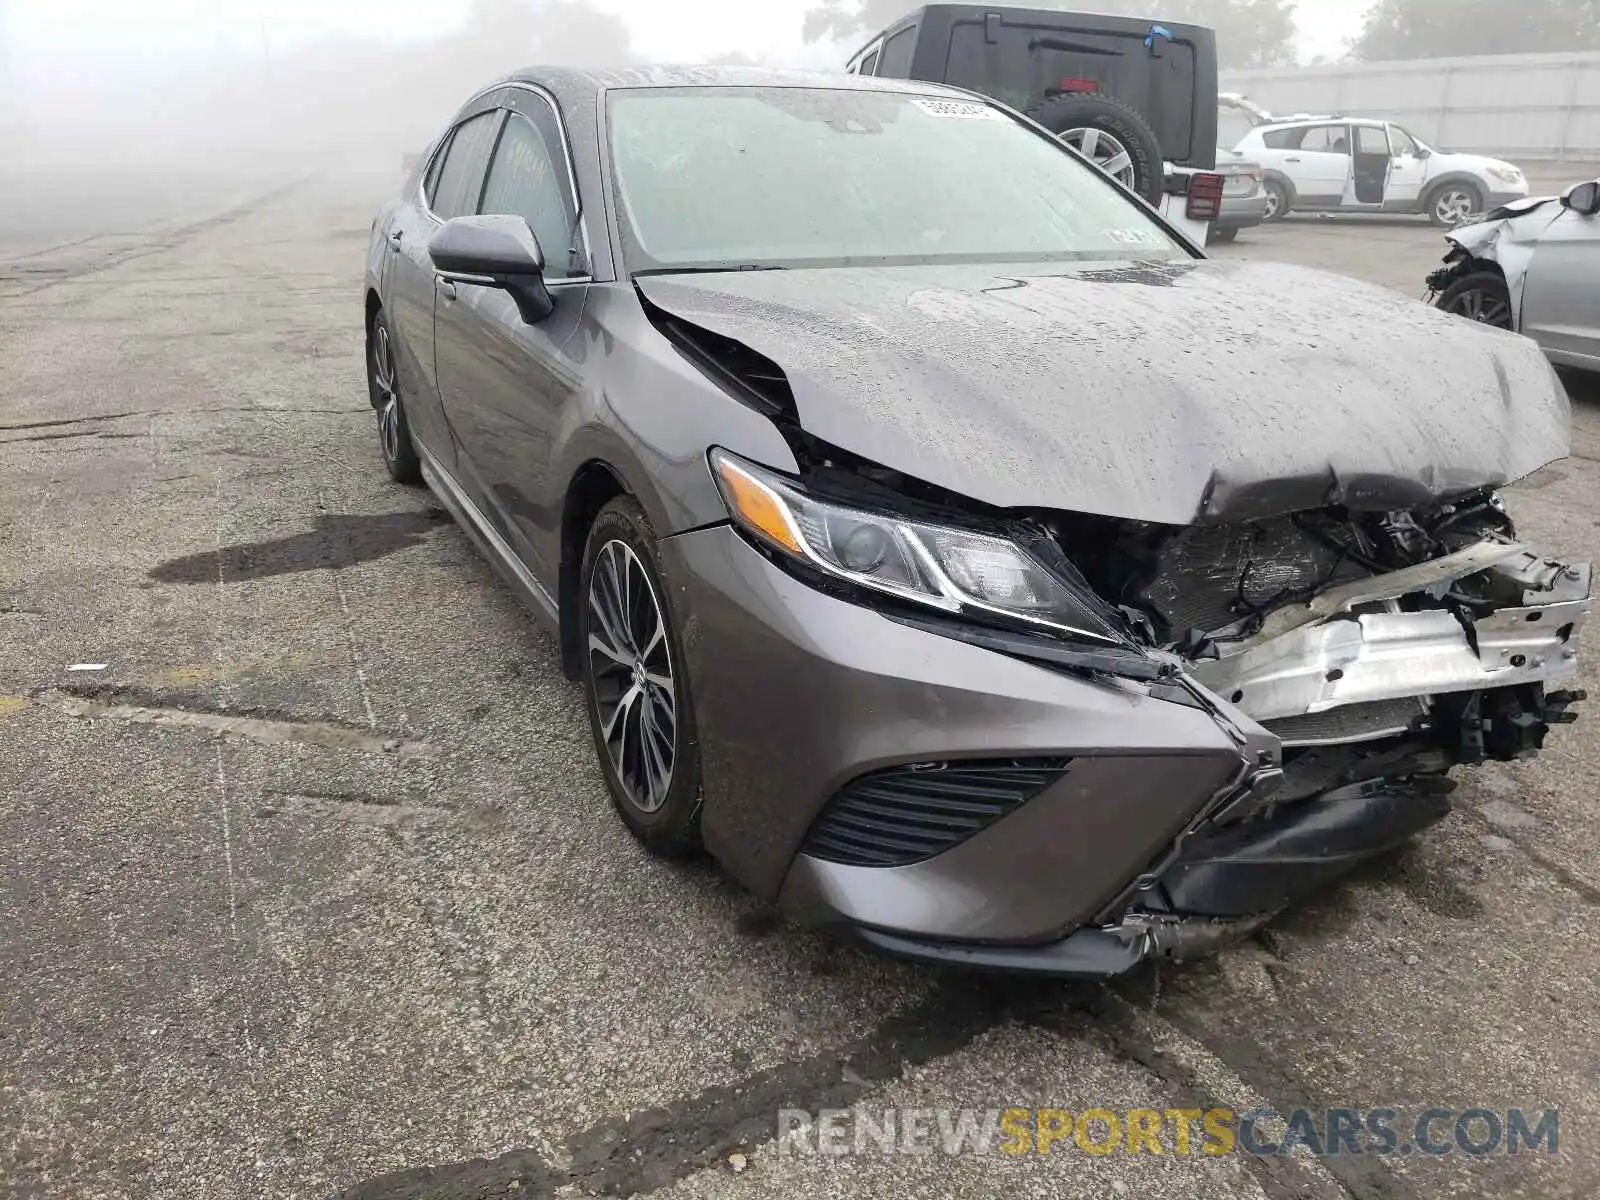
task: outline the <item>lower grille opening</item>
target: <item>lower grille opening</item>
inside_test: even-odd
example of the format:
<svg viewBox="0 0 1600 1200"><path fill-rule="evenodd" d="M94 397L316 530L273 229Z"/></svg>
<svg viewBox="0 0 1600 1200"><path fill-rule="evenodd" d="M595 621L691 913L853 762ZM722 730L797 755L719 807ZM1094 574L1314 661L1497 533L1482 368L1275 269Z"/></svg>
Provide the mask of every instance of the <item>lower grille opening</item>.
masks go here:
<svg viewBox="0 0 1600 1200"><path fill-rule="evenodd" d="M883 867L908 865L938 855L986 828L1061 778L1070 764L1070 758L914 764L871 773L853 780L837 793L814 822L801 851L816 858L845 865Z"/></svg>

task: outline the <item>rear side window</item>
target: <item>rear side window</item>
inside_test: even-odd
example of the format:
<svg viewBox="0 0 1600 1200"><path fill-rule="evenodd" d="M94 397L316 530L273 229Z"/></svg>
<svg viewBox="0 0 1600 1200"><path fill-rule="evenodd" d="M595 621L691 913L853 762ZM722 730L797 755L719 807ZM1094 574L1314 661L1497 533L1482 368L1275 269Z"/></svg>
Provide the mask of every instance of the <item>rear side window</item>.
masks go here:
<svg viewBox="0 0 1600 1200"><path fill-rule="evenodd" d="M436 154L430 162L424 184L424 193L428 208L434 209L439 178L454 131L447 131Z"/></svg>
<svg viewBox="0 0 1600 1200"><path fill-rule="evenodd" d="M898 78L909 78L915 45L916 26L912 26L895 34L886 41L880 53L877 73L879 77Z"/></svg>
<svg viewBox="0 0 1600 1200"><path fill-rule="evenodd" d="M458 127L444 158L430 206L437 217L445 220L476 212L489 150L501 113L496 109L471 117Z"/></svg>
<svg viewBox="0 0 1600 1200"><path fill-rule="evenodd" d="M1296 129L1281 129L1267 132L1262 135L1262 143L1270 149L1283 150L1295 149L1299 148L1299 140L1303 131Z"/></svg>
<svg viewBox="0 0 1600 1200"><path fill-rule="evenodd" d="M570 191L563 149L557 141L553 120L545 129L520 113L508 116L490 166L480 212L523 216L538 241L546 261L545 278L554 281L571 276L576 228L576 205Z"/></svg>

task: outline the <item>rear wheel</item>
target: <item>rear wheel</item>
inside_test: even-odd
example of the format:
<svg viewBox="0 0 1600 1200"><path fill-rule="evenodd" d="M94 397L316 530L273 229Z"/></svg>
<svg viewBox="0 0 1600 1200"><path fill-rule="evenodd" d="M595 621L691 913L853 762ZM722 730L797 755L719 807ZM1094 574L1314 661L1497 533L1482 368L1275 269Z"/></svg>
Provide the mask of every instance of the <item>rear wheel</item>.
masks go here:
<svg viewBox="0 0 1600 1200"><path fill-rule="evenodd" d="M1440 309L1497 328L1511 330L1513 326L1511 303L1508 288L1504 279L1493 271L1479 271L1464 276L1452 283L1441 295L1435 305Z"/></svg>
<svg viewBox="0 0 1600 1200"><path fill-rule="evenodd" d="M392 479L413 486L422 482L421 467L411 436L398 384L392 337L383 313L374 314L368 340L367 362L370 400L376 412L381 454Z"/></svg>
<svg viewBox="0 0 1600 1200"><path fill-rule="evenodd" d="M1208 237L1208 244L1227 244L1235 241L1239 231L1237 227L1213 227L1210 231Z"/></svg>
<svg viewBox="0 0 1600 1200"><path fill-rule="evenodd" d="M1157 136L1136 110L1118 100L1103 95L1065 94L1050 98L1034 112L1035 120L1151 204L1160 204L1164 182L1163 160Z"/></svg>
<svg viewBox="0 0 1600 1200"><path fill-rule="evenodd" d="M1277 179L1268 179L1264 184L1266 202L1265 221L1271 222L1280 220L1291 211L1291 199L1287 187Z"/></svg>
<svg viewBox="0 0 1600 1200"><path fill-rule="evenodd" d="M622 820L651 852L678 857L698 849L701 799L698 748L681 644L667 590L663 585L656 542L647 517L634 499L624 496L611 501L598 515L587 539L581 581L582 670L593 739L612 801Z"/></svg>

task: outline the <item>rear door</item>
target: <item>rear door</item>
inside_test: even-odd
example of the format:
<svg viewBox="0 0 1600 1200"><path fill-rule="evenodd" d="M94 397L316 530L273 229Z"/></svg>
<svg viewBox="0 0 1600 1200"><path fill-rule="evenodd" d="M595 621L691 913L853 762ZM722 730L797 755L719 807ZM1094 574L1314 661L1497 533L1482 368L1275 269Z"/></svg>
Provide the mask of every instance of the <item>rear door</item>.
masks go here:
<svg viewBox="0 0 1600 1200"><path fill-rule="evenodd" d="M558 556L559 489L550 478L550 451L556 427L580 389L582 347L577 333L590 277L573 176L563 128L553 105L541 94L513 88L506 100L510 110L491 157L477 212L523 216L536 237L545 258L545 281L556 304L552 314L536 325L526 324L507 291L457 282L442 289L435 324L439 385L444 405L461 444L459 479L483 512L537 578L548 587Z"/></svg>
<svg viewBox="0 0 1600 1200"><path fill-rule="evenodd" d="M464 204L476 204L487 155L499 118L487 100L474 106L442 140L417 193L401 206L388 230L390 263L385 275L388 318L394 336L399 389L413 436L449 470L455 463L455 444L440 402L436 379L434 343L435 273L427 245L445 218L459 214Z"/></svg>
<svg viewBox="0 0 1600 1200"><path fill-rule="evenodd" d="M1265 146L1285 152L1278 160L1279 167L1294 185L1298 203L1311 206L1335 208L1342 205L1351 181L1350 129L1345 123L1327 123L1270 131L1262 136Z"/></svg>
<svg viewBox="0 0 1600 1200"><path fill-rule="evenodd" d="M1564 208L1559 217L1542 234L1525 278L1521 314L1522 332L1536 339L1553 357L1572 365L1600 367L1600 216L1589 216Z"/></svg>

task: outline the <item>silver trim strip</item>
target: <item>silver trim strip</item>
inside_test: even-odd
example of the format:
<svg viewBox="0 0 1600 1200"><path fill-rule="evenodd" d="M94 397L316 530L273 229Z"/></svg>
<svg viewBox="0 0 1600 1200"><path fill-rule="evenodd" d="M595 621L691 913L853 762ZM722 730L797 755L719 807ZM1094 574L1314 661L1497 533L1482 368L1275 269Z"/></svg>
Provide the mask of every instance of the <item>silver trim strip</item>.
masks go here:
<svg viewBox="0 0 1600 1200"><path fill-rule="evenodd" d="M487 556L535 605L551 623L559 627L559 612L555 602L455 480L431 452L413 435L413 442L418 454L424 480L433 493L458 522L478 543Z"/></svg>

